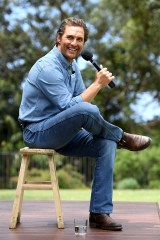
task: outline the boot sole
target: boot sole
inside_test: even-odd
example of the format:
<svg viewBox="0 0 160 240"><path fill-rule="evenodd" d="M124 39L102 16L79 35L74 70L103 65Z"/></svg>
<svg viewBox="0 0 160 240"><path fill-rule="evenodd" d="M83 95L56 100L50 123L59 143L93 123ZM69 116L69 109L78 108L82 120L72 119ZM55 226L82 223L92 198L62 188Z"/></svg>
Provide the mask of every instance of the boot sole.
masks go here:
<svg viewBox="0 0 160 240"><path fill-rule="evenodd" d="M117 226L118 227L112 226L101 226L100 224L96 223L94 223L90 222L89 224L91 228L99 228L105 230L117 231L121 231L122 229L122 228L120 225L119 227Z"/></svg>

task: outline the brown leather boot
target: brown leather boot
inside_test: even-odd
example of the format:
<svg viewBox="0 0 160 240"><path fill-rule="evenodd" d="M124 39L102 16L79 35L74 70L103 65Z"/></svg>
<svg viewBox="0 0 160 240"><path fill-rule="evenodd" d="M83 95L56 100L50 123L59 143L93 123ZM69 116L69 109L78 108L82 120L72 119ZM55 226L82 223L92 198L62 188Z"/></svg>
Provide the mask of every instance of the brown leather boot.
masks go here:
<svg viewBox="0 0 160 240"><path fill-rule="evenodd" d="M121 140L117 144L117 148L122 148L127 149L131 151L138 151L143 150L148 147L151 143L152 140L149 137L140 135L132 134L124 132L123 131L123 135Z"/></svg>
<svg viewBox="0 0 160 240"><path fill-rule="evenodd" d="M90 212L89 221L90 227L93 228L100 228L105 230L120 231L122 230L122 225L120 223L116 223L110 216L109 214L104 214L94 213Z"/></svg>

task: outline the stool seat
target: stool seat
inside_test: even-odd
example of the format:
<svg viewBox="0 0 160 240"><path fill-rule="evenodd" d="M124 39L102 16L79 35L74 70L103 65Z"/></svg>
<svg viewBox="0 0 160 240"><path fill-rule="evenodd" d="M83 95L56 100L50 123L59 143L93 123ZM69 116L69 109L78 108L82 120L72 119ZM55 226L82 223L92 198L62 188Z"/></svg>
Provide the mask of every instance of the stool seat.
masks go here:
<svg viewBox="0 0 160 240"><path fill-rule="evenodd" d="M29 155L29 154L32 155L37 155L35 154L40 155L51 155L55 153L56 152L52 149L38 149L34 148L36 149L32 148L25 147L21 149L20 148L20 153L25 154L25 153Z"/></svg>
<svg viewBox="0 0 160 240"><path fill-rule="evenodd" d="M58 182L56 174L56 167L54 161L54 157L55 151L51 149L37 149L25 147L25 148L20 149L20 154L21 152L22 158L21 165L18 179L16 193L15 199L13 205L12 215L11 216L9 228L11 229L15 229L17 225L20 221L22 204L24 192L24 190L31 189L41 189L39 190L46 189L50 189L54 192L53 193L55 204L56 213L58 228L64 228L64 225L63 216L60 197L59 188ZM30 160L32 155L46 155L48 159L50 173L51 181L49 182L30 182L26 181L27 172Z"/></svg>

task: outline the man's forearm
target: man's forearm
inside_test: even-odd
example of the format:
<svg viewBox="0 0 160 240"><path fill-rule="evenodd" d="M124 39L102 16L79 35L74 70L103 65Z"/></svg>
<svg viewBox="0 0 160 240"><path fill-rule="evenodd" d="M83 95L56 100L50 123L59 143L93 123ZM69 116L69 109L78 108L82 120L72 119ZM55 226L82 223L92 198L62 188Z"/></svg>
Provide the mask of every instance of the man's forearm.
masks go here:
<svg viewBox="0 0 160 240"><path fill-rule="evenodd" d="M81 94L82 99L87 102L91 102L95 97L100 90L101 89L108 85L114 78L115 77L111 75L113 74L111 73L106 69L108 68L103 68L102 70L96 73L96 77L94 82Z"/></svg>
<svg viewBox="0 0 160 240"><path fill-rule="evenodd" d="M91 102L95 97L97 95L101 88L99 85L100 84L94 83L90 85L81 95L82 99L86 102Z"/></svg>

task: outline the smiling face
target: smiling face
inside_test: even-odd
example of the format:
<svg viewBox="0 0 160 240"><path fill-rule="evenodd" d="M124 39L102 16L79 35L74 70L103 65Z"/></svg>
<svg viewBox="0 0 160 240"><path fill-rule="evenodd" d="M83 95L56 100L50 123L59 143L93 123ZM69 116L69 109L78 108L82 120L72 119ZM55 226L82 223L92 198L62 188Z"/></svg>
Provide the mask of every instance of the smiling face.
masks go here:
<svg viewBox="0 0 160 240"><path fill-rule="evenodd" d="M81 52L84 45L84 30L82 27L76 26L67 26L66 25L65 30L62 36L58 35L57 36L58 48L66 59L70 62L78 56Z"/></svg>

